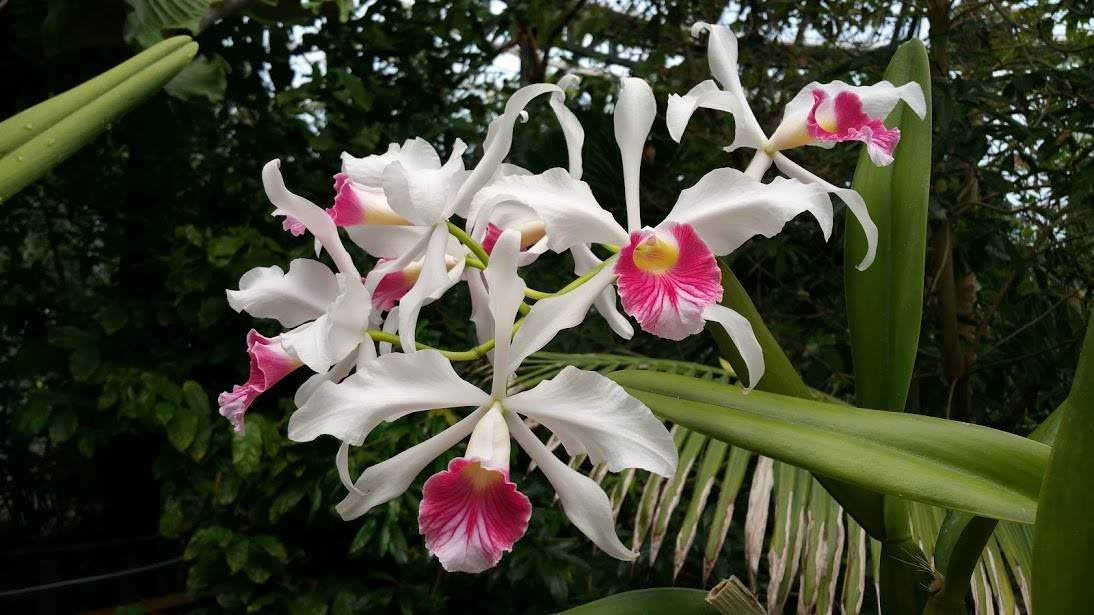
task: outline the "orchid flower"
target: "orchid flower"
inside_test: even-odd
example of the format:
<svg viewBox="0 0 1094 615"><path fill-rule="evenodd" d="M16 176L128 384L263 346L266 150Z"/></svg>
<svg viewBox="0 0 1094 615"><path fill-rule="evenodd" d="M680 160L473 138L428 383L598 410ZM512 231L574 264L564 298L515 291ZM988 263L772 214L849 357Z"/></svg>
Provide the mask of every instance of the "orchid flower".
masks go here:
<svg viewBox="0 0 1094 615"><path fill-rule="evenodd" d="M865 143L870 159L878 166L889 165L900 136L899 128L886 128L882 122L899 101L905 101L921 119L925 115L926 107L921 87L913 82L897 87L886 80L871 86L851 86L841 81L808 84L786 105L782 120L770 139L765 134L748 103L739 77L737 40L729 28L697 21L692 28L692 35L698 37L703 30L709 31L708 56L711 71L715 79L702 82L682 96L674 94L669 99L666 120L671 137L678 142L694 111L701 107L730 112L735 119L735 137L727 152L744 146L758 151L745 173L760 178L773 163L788 177L815 184L843 200L862 227L867 239L867 253L857 269L866 270L875 258L878 232L861 196L853 190L835 186L796 164L782 152L805 144L829 148L839 141L859 141Z"/></svg>
<svg viewBox="0 0 1094 615"><path fill-rule="evenodd" d="M372 254L387 259L367 274L365 288L374 292L387 274L400 270L417 261L420 265L413 286L399 298L398 330L402 347L408 352L413 352L416 323L421 307L429 301L437 299L452 285L445 258L448 241L448 219L454 214L464 215L474 195L493 178L510 150L514 125L531 99L543 94L558 91L557 85L537 84L521 88L509 99L502 115L491 122L479 164L470 173L463 168L462 155L467 147L458 140L449 159L443 165L432 146L420 139L408 140L401 146L392 144L386 154L357 158L343 153L343 171L335 178L336 200L330 214L337 225L346 227L351 238Z"/></svg>
<svg viewBox="0 0 1094 615"><path fill-rule="evenodd" d="M433 350L383 355L340 384L324 383L289 420L289 439L307 442L325 433L343 440L337 459L340 476L351 492L336 508L343 519L353 519L405 492L418 474L438 456L470 436L466 452L425 482L418 523L428 548L448 571L480 572L496 565L525 531L532 511L528 498L518 491L509 474L510 437L517 441L553 485L569 519L601 549L616 558L629 561L638 557L616 537L610 500L596 482L554 457L520 416L531 418L552 431L571 455L587 454L594 463L604 463L613 471L635 466L666 477L674 474L678 460L674 442L662 423L641 403L602 375L569 367L531 389L511 395L506 391L509 379L530 348L513 348L509 334L524 294L524 282L518 277L519 233L507 230L499 238L483 277L489 288L488 302L497 336L492 387L488 393L459 378L449 361ZM361 445L375 426L416 412L447 407L477 408L454 425L423 442L369 468L352 485L349 480L348 445Z"/></svg>
<svg viewBox="0 0 1094 615"><path fill-rule="evenodd" d="M774 236L787 222L805 210L815 215L826 237L831 233L832 215L827 196L815 186L781 177L767 184L734 169L716 169L680 194L675 206L657 227L642 227L639 198L640 157L656 114L656 103L648 84L639 79L625 79L615 113L615 132L623 162L628 229L624 229L597 202L587 184L556 168L539 175L504 177L489 189L493 202L516 202L533 209L545 225L548 247L555 252L578 249L593 243L622 245L618 255L611 257L590 280L570 293L537 301L514 340L515 348L531 342L533 334L551 337L560 330L579 324L590 306L614 280L625 311L637 319L643 330L675 341L699 332L709 320L723 326L745 358L751 386L758 382L763 372L763 354L746 318L719 303L722 298L721 274L714 256L729 254L754 235Z"/></svg>
<svg viewBox="0 0 1094 615"><path fill-rule="evenodd" d="M252 330L246 338L251 367L248 382L218 396L219 411L230 420L237 431L242 431L244 414L256 397L299 366L306 365L318 374L301 388L307 392L324 379L345 376L359 352L364 357L374 356L376 350L366 333L372 311L372 298L362 283L360 274L341 242L334 221L318 206L287 190L280 172L278 159L265 164L262 174L264 187L277 215L284 215L303 225L329 253L340 272L336 274L320 261L301 259L293 260L287 273L277 266L254 268L240 278L239 290L227 290L228 303L236 312L245 311L255 318L271 318L290 329L273 338L265 338Z"/></svg>

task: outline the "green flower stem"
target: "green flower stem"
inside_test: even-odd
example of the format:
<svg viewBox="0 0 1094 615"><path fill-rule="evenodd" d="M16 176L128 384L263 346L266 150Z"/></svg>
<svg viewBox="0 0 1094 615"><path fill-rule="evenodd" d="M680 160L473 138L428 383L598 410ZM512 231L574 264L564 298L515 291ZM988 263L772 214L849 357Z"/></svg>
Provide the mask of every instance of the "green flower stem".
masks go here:
<svg viewBox="0 0 1094 615"><path fill-rule="evenodd" d="M471 250L471 251L483 265L489 264L489 256L480 244L472 238L460 228L452 222L447 222L448 231L459 240L463 244Z"/></svg>
<svg viewBox="0 0 1094 615"><path fill-rule="evenodd" d="M456 362L461 362L477 360L486 356L489 351L493 349L496 344L496 337L467 350L461 351L444 350L421 343L414 344L418 350L436 350L451 361ZM401 341L398 335L368 328L367 333L374 341L390 343L401 346ZM523 318L514 324L510 335L515 334L522 324Z"/></svg>
<svg viewBox="0 0 1094 615"><path fill-rule="evenodd" d="M600 272L604 267L608 265L608 261L604 261L592 269L557 291L553 293L549 293L529 288L526 288L525 295L532 299L539 300L562 295L572 291L584 284Z"/></svg>
<svg viewBox="0 0 1094 615"><path fill-rule="evenodd" d="M465 258L465 262L466 266L477 269L481 270L485 269L486 265L479 259L469 256Z"/></svg>

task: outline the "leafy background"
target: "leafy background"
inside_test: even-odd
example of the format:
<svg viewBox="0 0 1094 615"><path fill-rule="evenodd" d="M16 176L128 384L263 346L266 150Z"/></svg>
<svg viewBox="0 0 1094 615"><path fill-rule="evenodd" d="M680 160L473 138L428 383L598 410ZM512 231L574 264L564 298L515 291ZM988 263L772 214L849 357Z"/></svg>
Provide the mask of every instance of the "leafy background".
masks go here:
<svg viewBox="0 0 1094 615"><path fill-rule="evenodd" d="M697 554L675 575L670 556L624 565L596 552L568 523L536 473L521 484L536 506L528 534L496 570L476 577L444 574L427 556L415 527L419 482L408 494L355 522L341 522L331 508L343 492L333 468L334 440L295 445L283 437L295 381L287 381L254 405L246 436L236 439L215 411L215 394L246 377L242 339L251 322L228 309L222 292L250 268L308 255L311 246L280 231L261 189L258 171L267 159L281 157L289 185L320 203L329 200L340 151L364 154L411 136L423 136L445 152L458 137L475 144L509 92L522 84L577 70L584 78L575 109L586 127L585 177L602 203L622 213L621 181L609 114L618 76L627 72L651 80L660 100L708 77L704 49L683 27L698 19L732 21L741 39L742 76L762 124L772 127L789 97L810 80L876 81L897 44L911 36L928 40L934 77L934 165L923 330L908 410L977 422L1025 434L1066 396L1094 283L1092 193L1092 23L1079 2L842 2L805 3L637 2L395 2L136 0L101 2L11 0L0 4L0 118L14 113L89 78L172 32L195 33L202 55L179 78L41 181L4 205L0 239L0 557L6 570L0 600L23 611L52 612L144 602L142 608L312 612L464 610L544 612L641 586L703 586L701 558ZM750 242L731 265L809 385L839 398L853 391L843 303L841 228L826 246L814 224L802 218L776 239ZM733 132L727 117L705 112L695 117L681 146L656 125L643 167L644 214L653 221L671 206L675 194L713 168L746 161L720 151ZM550 351L634 353L718 366L716 349L701 335L676 344L642 337L624 347L594 318L578 334L559 337ZM565 163L561 135L548 112L519 126L512 159L536 171ZM446 412L389 424L353 457L357 468L384 458L452 421ZM422 340L456 348L470 340L468 299L459 293L424 311ZM849 147L796 153L809 167L837 183L849 182L857 151ZM734 574L747 579L741 524L735 524L709 582ZM51 591L9 595L6 590L152 565L143 572ZM540 289L563 285L566 268L547 258L527 276ZM682 509L666 522L673 535L684 517Z"/></svg>

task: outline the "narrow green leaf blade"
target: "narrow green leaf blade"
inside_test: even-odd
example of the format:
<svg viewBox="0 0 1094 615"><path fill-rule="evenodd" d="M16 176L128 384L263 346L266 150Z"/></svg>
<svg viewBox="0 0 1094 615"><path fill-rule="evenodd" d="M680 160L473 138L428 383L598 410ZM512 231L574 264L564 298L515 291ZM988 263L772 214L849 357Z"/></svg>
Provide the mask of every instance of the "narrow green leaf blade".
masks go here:
<svg viewBox="0 0 1094 615"><path fill-rule="evenodd" d="M1032 584L1033 613L1085 613L1094 603L1094 585L1090 582L1091 564L1094 560L1094 526L1089 519L1094 506L1094 489L1090 488L1087 478L1094 463L1094 314L1088 327L1071 392L1058 428L1045 476L1034 534Z"/></svg>
<svg viewBox="0 0 1094 615"><path fill-rule="evenodd" d="M722 550L730 526L732 522L735 503L747 468L752 456L751 452L738 447L733 447L730 453L725 472L723 476L720 491L703 556L703 585L705 586Z"/></svg>
<svg viewBox="0 0 1094 615"><path fill-rule="evenodd" d="M715 440L710 442L704 454L692 491L692 498L688 506L679 532L677 536L674 554L673 577L675 579L686 560L687 555L698 531L699 522L715 482L718 471L721 467L729 447L726 443Z"/></svg>
<svg viewBox="0 0 1094 615"><path fill-rule="evenodd" d="M869 489L994 518L1032 523L1048 451L1046 446L1018 436L979 426L925 416L869 410L754 391L745 393L738 387L675 375L624 370L610 376L661 417L716 438L841 481Z"/></svg>

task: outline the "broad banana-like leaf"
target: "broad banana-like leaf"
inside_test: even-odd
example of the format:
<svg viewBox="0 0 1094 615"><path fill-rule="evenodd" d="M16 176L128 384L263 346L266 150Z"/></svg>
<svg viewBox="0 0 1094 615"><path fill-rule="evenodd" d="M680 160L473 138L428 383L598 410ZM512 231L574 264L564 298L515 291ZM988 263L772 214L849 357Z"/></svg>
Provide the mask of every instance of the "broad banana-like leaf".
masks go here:
<svg viewBox="0 0 1094 615"><path fill-rule="evenodd" d="M719 615L719 611L706 602L707 592L701 590L678 588L654 588L620 593L564 611L562 615L617 615L631 613L639 613L651 615L677 615L682 613Z"/></svg>
<svg viewBox="0 0 1094 615"><path fill-rule="evenodd" d="M677 375L628 370L609 375L660 417L727 442L866 489L990 517L1032 523L1049 447L1018 436L980 426L931 417L869 410L754 391L746 394L738 387Z"/></svg>
<svg viewBox="0 0 1094 615"><path fill-rule="evenodd" d="M1072 388L1060 422L1044 479L1034 532L1032 582L1033 613L1043 614L1088 612L1094 603L1094 585L1090 579L1094 569L1094 526L1091 522L1091 512L1094 508L1094 490L1089 487L1089 472L1094 463L1094 315L1091 315Z"/></svg>
<svg viewBox="0 0 1094 615"><path fill-rule="evenodd" d="M0 143L6 153L0 160L0 203L4 202L80 149L113 121L156 92L189 63L197 52L198 46L186 37L176 37L163 42L110 71L60 96L58 101L52 99L17 115L0 125ZM28 139L11 135L20 131L20 123L26 134L35 136Z"/></svg>

